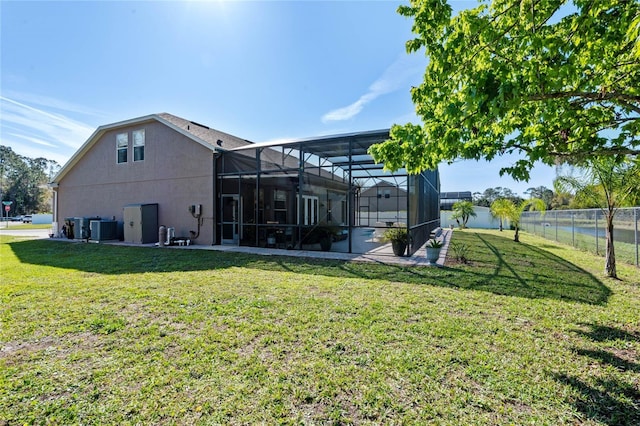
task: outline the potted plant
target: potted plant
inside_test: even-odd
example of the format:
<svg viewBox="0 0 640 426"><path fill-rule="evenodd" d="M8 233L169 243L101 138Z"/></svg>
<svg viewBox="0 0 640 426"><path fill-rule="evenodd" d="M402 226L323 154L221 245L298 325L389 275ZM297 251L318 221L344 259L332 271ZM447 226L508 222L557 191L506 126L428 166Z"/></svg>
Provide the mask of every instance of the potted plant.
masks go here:
<svg viewBox="0 0 640 426"><path fill-rule="evenodd" d="M408 230L404 227L392 227L385 230L382 236L383 241L387 242L391 242L394 254L397 256L404 256L407 246L409 242L409 235Z"/></svg>
<svg viewBox="0 0 640 426"><path fill-rule="evenodd" d="M439 257L441 249L443 245L443 242L435 239L430 239L426 244L426 257L430 264L435 264Z"/></svg>
<svg viewBox="0 0 640 426"><path fill-rule="evenodd" d="M328 230L324 230L323 234L319 237L319 243L322 251L330 251L332 245L334 234L332 231Z"/></svg>
<svg viewBox="0 0 640 426"><path fill-rule="evenodd" d="M322 251L330 251L333 242L338 232L338 228L334 226L323 223L321 223L305 231L302 238L302 244L319 244Z"/></svg>

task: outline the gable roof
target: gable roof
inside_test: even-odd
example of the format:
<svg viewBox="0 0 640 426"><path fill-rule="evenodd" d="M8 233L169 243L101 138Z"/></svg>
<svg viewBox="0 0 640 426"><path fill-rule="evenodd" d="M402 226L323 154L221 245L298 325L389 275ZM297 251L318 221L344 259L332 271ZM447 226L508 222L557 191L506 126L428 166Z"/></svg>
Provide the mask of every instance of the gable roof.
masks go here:
<svg viewBox="0 0 640 426"><path fill-rule="evenodd" d="M223 151L253 144L252 142L211 128L205 125L166 113L161 113L156 115L169 126L191 138L195 138L200 142L204 142L216 151Z"/></svg>
<svg viewBox="0 0 640 426"><path fill-rule="evenodd" d="M55 186L80 160L106 132L120 128L156 121L170 128L214 152L220 151L220 152L252 144L252 142L208 127L204 125L178 117L168 113L159 113L105 125L98 127L85 143L80 147L60 170L53 179L50 185Z"/></svg>

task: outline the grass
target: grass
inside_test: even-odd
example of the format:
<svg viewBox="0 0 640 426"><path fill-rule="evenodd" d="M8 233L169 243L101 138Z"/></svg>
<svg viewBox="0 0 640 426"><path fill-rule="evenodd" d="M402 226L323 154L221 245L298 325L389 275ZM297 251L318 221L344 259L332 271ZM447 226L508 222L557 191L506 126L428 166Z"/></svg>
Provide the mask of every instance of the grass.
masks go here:
<svg viewBox="0 0 640 426"><path fill-rule="evenodd" d="M512 243L510 232L455 231L453 240L468 246L468 264L449 263L446 268L416 268L247 255L208 251L151 249L2 237L0 241L0 322L0 424L381 424L637 424L640 420L640 315L640 280L637 268L619 264L620 281L600 278L601 259L524 233L521 244Z"/></svg>

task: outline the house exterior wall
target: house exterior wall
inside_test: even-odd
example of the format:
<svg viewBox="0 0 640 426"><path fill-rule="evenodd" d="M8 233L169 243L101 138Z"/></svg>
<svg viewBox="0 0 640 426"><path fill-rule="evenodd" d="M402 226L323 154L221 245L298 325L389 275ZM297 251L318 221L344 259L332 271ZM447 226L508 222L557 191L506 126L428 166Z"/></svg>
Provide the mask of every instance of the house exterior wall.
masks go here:
<svg viewBox="0 0 640 426"><path fill-rule="evenodd" d="M329 140L315 139L257 147L250 142L168 114L161 113L100 127L63 168L50 185L54 190L54 230L60 231L67 218L101 218L118 221L124 230L125 206L148 204L158 204L158 225L175 228L173 236L191 238L197 244L233 243L243 245L270 246L269 234L282 235L285 247L301 247L310 227L325 223L339 229L333 251L365 252L378 242L362 244L371 236L356 234L363 222L354 220L359 206L379 217L381 212L391 214L394 222L406 222L416 243L420 243L439 222L437 215L439 180L437 171L409 181L399 187L381 181L356 199L349 179L353 179L370 144L388 137L388 130L336 136ZM133 131L145 131L144 157L143 161L134 161ZM127 161L118 163L118 134L128 134ZM191 214L191 205L202 213L200 221ZM366 168L368 177L383 171ZM189 231L199 232L198 237L192 238ZM352 156L361 159L349 165ZM327 159L337 160L332 165ZM430 209L431 201L437 207Z"/></svg>
<svg viewBox="0 0 640 426"><path fill-rule="evenodd" d="M380 184L362 191L360 195L360 206L363 207L368 206L370 212L406 211L407 203L407 191L391 185Z"/></svg>
<svg viewBox="0 0 640 426"><path fill-rule="evenodd" d="M197 231L197 221L188 210L190 205L202 204L202 223L199 236L195 241L200 244L213 244L215 216L213 193L214 183L213 150L193 141L184 135L154 120L106 131L57 184L57 210L56 219L61 227L66 217L99 217L123 221L123 209L125 205L145 203L158 203L158 224L175 228L175 236L189 237L189 231ZM133 148L132 131L145 129L144 161L133 161ZM129 134L128 158L126 163L117 163L116 135L125 132Z"/></svg>

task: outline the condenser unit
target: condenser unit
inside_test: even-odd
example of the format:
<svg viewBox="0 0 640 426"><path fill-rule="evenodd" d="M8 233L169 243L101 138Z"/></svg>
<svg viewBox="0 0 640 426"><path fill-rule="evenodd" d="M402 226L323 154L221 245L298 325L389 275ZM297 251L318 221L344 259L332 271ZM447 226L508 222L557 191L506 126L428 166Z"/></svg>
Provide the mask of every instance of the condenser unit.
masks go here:
<svg viewBox="0 0 640 426"><path fill-rule="evenodd" d="M98 241L114 240L118 239L118 225L116 221L112 221L90 220L90 236L91 240Z"/></svg>

